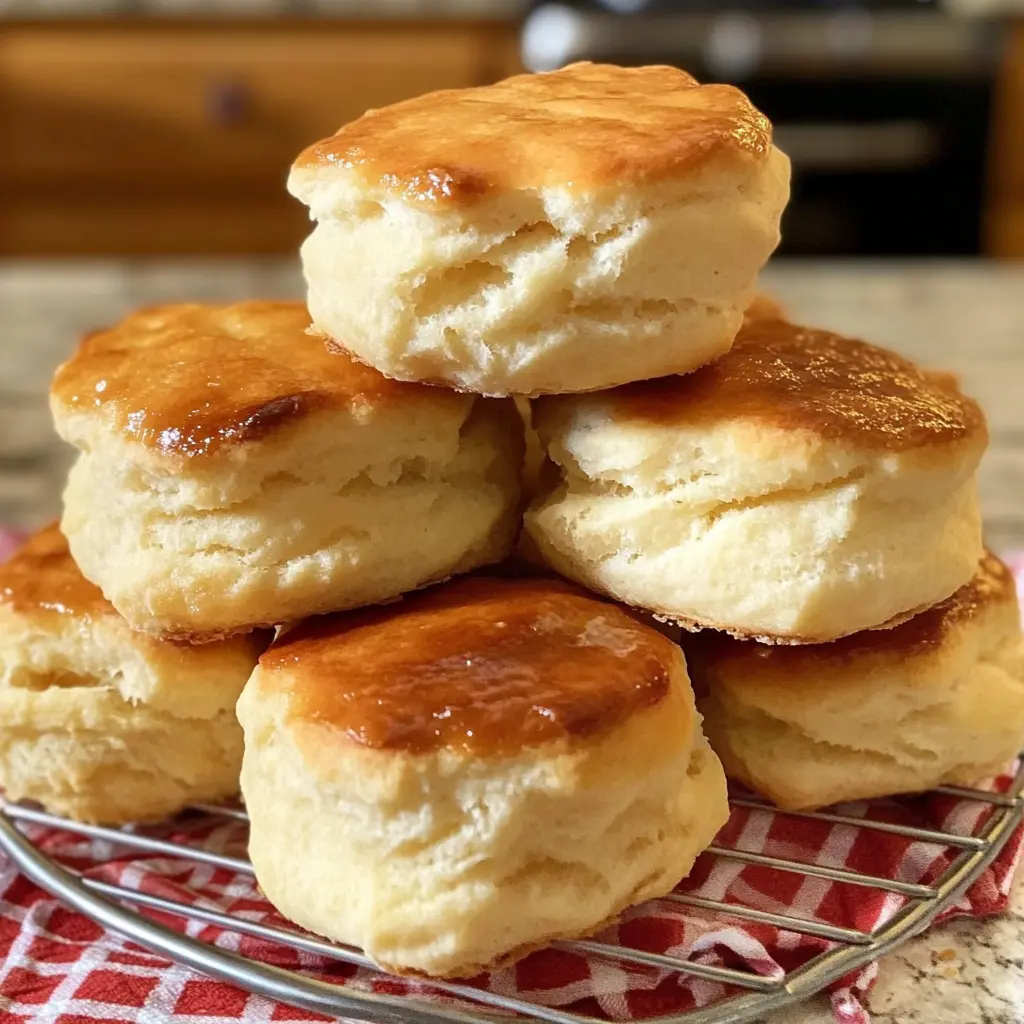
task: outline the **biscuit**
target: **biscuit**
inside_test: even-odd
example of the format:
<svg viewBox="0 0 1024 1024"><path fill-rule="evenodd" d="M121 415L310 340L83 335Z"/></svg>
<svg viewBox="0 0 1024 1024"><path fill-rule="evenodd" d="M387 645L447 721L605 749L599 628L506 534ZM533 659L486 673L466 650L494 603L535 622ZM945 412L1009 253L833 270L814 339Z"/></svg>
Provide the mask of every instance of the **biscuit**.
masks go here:
<svg viewBox="0 0 1024 1024"><path fill-rule="evenodd" d="M684 638L683 645L710 741L731 775L788 809L808 809L843 801L928 789L941 783L970 784L1001 772L1024 745L1024 645L1012 575L994 556L986 554L972 580L944 602L890 630L859 633L828 644L793 647L771 647L707 631Z"/></svg>
<svg viewBox="0 0 1024 1024"><path fill-rule="evenodd" d="M759 292L754 295L744 313L744 321L751 321L767 319L786 319L786 312L784 307L778 299L766 292Z"/></svg>
<svg viewBox="0 0 1024 1024"><path fill-rule="evenodd" d="M56 375L50 397L58 432L82 451L66 489L63 528L83 575L95 582L132 627L167 638L207 640L316 613L387 600L416 587L504 557L518 532L522 425L511 401L488 400L431 387L397 383L335 352L307 334L308 314L299 303L246 302L228 306L176 305L138 312L111 330L91 335Z"/></svg>
<svg viewBox="0 0 1024 1024"><path fill-rule="evenodd" d="M270 634L257 634L197 647L161 641L133 632L94 586L81 577L56 524L34 535L0 570L0 784L9 800L35 800L51 811L83 821L111 824L163 818L194 802L219 800L237 793L242 755L242 733L234 714L235 703Z"/></svg>
<svg viewBox="0 0 1024 1024"><path fill-rule="evenodd" d="M432 93L369 113L299 155L287 186L308 208L317 225L301 250L314 326L360 359L397 379L437 382L485 394L577 392L692 370L727 350L739 327L759 271L779 241L779 220L789 192L789 161L772 143L772 126L738 89L724 85L700 85L684 71L668 67L627 68L581 63L548 74L520 75L489 86Z"/></svg>
<svg viewBox="0 0 1024 1024"><path fill-rule="evenodd" d="M385 607L309 620L283 636L264 654L237 706L246 737L242 786L251 822L250 855L262 891L286 917L319 934L359 946L390 971L463 977L514 959L555 939L592 933L630 904L669 893L728 817L724 774L702 735L680 649L624 612L559 581L475 577L451 582Z"/></svg>
<svg viewBox="0 0 1024 1024"><path fill-rule="evenodd" d="M708 626L773 642L820 642L881 625L944 599L969 579L983 552L974 474L988 437L981 410L944 375L932 375L899 356L862 342L764 317L749 319L729 354L695 374L635 384L596 395L548 397L534 402L534 426L557 469L526 515L526 528L544 560L558 572L623 601L690 626Z"/></svg>
<svg viewBox="0 0 1024 1024"><path fill-rule="evenodd" d="M515 403L523 422L525 444L522 476L524 495L528 500L540 489L540 481L546 457L539 438L532 425L532 414L529 400L517 396Z"/></svg>

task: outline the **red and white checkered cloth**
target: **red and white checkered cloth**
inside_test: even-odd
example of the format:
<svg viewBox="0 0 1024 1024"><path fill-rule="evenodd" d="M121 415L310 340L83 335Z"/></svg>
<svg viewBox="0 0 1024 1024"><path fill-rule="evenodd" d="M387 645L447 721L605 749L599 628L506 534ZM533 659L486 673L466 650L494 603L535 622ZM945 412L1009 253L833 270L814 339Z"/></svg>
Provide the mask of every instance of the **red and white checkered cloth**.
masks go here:
<svg viewBox="0 0 1024 1024"><path fill-rule="evenodd" d="M120 938L60 904L0 858L0 1024L30 1020L52 1024L106 1024L110 1022L221 1024L331 1020L324 1016L291 1008L197 975ZM619 1021L648 1018L710 1003L723 995L721 984L550 949L533 954L513 967L471 981L501 993ZM737 808L718 839L723 845L913 882L928 883L942 872L951 854L940 847L854 827L791 818L766 810ZM700 910L654 901L632 911L599 938L633 948L691 958L704 963L750 968L768 977L793 969L832 945L827 941L750 923L728 922ZM94 877L174 899L201 903L253 919L283 925L246 875L168 857L130 853L59 830L33 828L32 837L46 852ZM905 898L860 887L704 856L681 889L698 895L870 931L899 911ZM249 957L353 988L430 995L430 984L388 977L208 926L153 914L165 924ZM846 805L848 814L966 834L976 831L989 811L983 804L931 795ZM1004 909L1023 838L1019 831L956 907L944 915L986 916ZM156 828L154 834L192 841L237 857L244 853L245 828L236 823L199 817ZM859 998L871 985L878 969L873 964L843 979L832 991L833 1012L839 1024L867 1024ZM1024 584L1024 556L1013 566ZM1006 775L994 783L1006 787Z"/></svg>

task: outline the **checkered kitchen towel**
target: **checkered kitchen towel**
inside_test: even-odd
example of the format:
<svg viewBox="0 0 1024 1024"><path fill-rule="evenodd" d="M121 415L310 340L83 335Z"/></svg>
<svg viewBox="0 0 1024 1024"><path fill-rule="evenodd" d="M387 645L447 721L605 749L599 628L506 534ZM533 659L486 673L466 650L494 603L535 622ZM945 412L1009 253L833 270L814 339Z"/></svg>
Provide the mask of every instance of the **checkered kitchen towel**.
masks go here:
<svg viewBox="0 0 1024 1024"><path fill-rule="evenodd" d="M324 1016L290 1008L197 975L112 934L62 905L0 860L0 1024L30 1020L58 1024L171 1021L210 1024L330 1020ZM546 949L512 967L473 979L472 985L616 1021L639 1020L713 1002L724 993L720 984L558 951ZM854 827L792 818L768 810L736 808L720 836L723 845L923 884L940 875L950 856L942 847ZM688 956L703 963L747 967L769 977L793 969L830 946L830 942L751 923L729 922L692 908L654 901L630 912L600 938L642 950ZM257 920L283 924L259 894L250 877L165 856L133 854L59 830L33 828L32 838L53 856L93 877L174 899L219 908ZM905 900L900 896L707 856L702 857L681 891L864 930L874 929L897 912ZM195 923L187 925L189 934L262 961L363 990L431 994L430 984L392 978ZM847 804L849 815L968 834L978 829L988 811L984 805L947 797L925 796ZM1012 874L1022 848L1019 831L959 904L944 915L984 916L1005 909ZM245 830L236 822L186 817L152 831L237 856L244 854ZM874 964L843 979L831 992L835 1018L842 1024L867 1024L859 998L876 978ZM170 927L185 927L175 918L154 914ZM1014 567L1024 584L1024 557ZM1005 788L1008 775L993 782Z"/></svg>

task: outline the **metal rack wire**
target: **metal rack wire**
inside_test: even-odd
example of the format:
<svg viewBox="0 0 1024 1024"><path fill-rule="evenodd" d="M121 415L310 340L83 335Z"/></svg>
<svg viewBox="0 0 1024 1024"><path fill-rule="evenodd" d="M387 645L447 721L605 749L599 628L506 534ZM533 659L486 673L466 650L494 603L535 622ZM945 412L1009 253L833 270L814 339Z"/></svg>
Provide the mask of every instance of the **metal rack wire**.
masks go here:
<svg viewBox="0 0 1024 1024"><path fill-rule="evenodd" d="M312 936L85 877L51 859L34 846L18 825L49 826L145 853L166 855L252 875L248 860L119 829L82 825L25 806L0 804L0 846L32 881L110 930L196 970L273 999L325 1014L397 1024L495 1024L515 1018L554 1024L600 1024L598 1018L528 1002L453 982L431 982L432 988L474 1008L465 1009L419 997L352 990L259 962L179 933L140 914L136 908L159 911L375 971L380 969L357 949L335 944ZM992 810L976 835L961 835L826 812L794 812L797 817L888 833L941 846L953 853L945 872L931 885L911 883L715 845L709 851L713 856L851 884L907 897L903 907L875 931L869 932L682 893L667 897L678 904L829 940L836 945L783 976L775 977L592 941L558 942L559 948L628 964L650 967L723 983L733 991L714 1004L677 1014L649 1019L649 1024L742 1024L781 1006L804 999L853 970L876 959L926 927L945 908L952 905L997 854L1024 816L1024 760L1005 793L942 786L934 792L988 804ZM208 815L248 822L242 809L204 806L196 809ZM733 798L733 806L764 808L757 799Z"/></svg>

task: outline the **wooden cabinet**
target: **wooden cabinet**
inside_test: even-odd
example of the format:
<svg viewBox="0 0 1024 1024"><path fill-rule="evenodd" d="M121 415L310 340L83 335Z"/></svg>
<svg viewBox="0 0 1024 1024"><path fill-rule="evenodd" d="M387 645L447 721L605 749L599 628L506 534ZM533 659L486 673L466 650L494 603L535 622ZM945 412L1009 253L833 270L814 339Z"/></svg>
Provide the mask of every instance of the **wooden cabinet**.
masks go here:
<svg viewBox="0 0 1024 1024"><path fill-rule="evenodd" d="M986 248L989 254L1006 258L1024 259L1024 21L1013 26L995 95L990 166L990 192L986 220Z"/></svg>
<svg viewBox="0 0 1024 1024"><path fill-rule="evenodd" d="M288 166L300 150L370 108L435 89L483 84L519 71L518 26L503 22L279 20L142 20L0 22L0 255L183 254L268 254L292 252L309 229L304 209L284 192ZM1014 25L998 86L992 128L991 174L986 216L986 251L996 256L1024 258L1024 24Z"/></svg>
<svg viewBox="0 0 1024 1024"><path fill-rule="evenodd" d="M38 254L139 253L268 253L292 250L307 230L304 210L284 193L284 180L291 161L303 147L371 108L430 90L486 83L514 70L514 27L491 23L335 22L182 23L150 22L98 24L37 24L0 26L0 253Z"/></svg>

